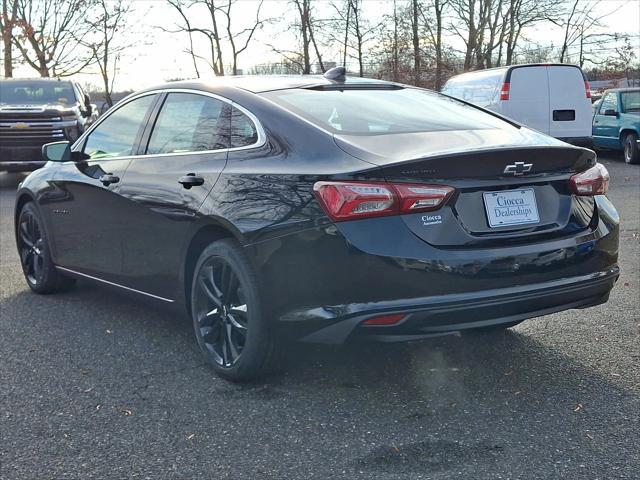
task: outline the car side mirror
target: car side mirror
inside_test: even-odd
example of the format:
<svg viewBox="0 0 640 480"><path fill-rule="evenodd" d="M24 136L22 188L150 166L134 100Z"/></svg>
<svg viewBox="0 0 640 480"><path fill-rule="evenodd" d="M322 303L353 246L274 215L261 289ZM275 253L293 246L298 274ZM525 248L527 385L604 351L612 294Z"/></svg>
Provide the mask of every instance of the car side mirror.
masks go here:
<svg viewBox="0 0 640 480"><path fill-rule="evenodd" d="M93 110L93 108L91 104L91 100L89 95L85 93L84 96L84 103L85 109L84 116L89 118L92 114Z"/></svg>
<svg viewBox="0 0 640 480"><path fill-rule="evenodd" d="M616 110L612 109L607 109L604 111L604 115L607 116L613 116L617 117L618 116L618 112Z"/></svg>
<svg viewBox="0 0 640 480"><path fill-rule="evenodd" d="M60 162L71 161L72 157L70 146L70 142L66 141L60 141L46 144L42 146L42 155L45 160L55 162Z"/></svg>

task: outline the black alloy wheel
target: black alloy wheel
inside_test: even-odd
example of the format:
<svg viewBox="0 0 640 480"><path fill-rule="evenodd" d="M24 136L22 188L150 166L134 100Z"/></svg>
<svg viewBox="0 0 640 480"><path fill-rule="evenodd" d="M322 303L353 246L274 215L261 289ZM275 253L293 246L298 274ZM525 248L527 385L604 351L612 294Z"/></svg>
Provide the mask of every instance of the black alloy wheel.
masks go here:
<svg viewBox="0 0 640 480"><path fill-rule="evenodd" d="M74 283L73 279L61 275L56 269L51 259L47 237L39 213L33 203L26 203L22 209L18 220L17 243L20 260L24 275L30 288L37 293L51 293L67 289Z"/></svg>
<svg viewBox="0 0 640 480"><path fill-rule="evenodd" d="M196 312L199 331L202 341L217 363L222 367L229 368L240 358L246 342L248 325L248 309L242 286L238 277L232 266L223 257L210 257L201 267L196 284Z"/></svg>
<svg viewBox="0 0 640 480"><path fill-rule="evenodd" d="M191 293L191 311L196 339L205 358L219 374L232 381L247 381L263 375L274 366L276 355L274 336L264 314L256 275L240 246L233 241L225 239L214 242L203 251L194 269Z"/></svg>
<svg viewBox="0 0 640 480"><path fill-rule="evenodd" d="M41 227L38 220L28 208L21 216L19 224L19 245L20 257L24 274L29 284L36 285L41 283L44 269L44 257L43 246L44 242Z"/></svg>

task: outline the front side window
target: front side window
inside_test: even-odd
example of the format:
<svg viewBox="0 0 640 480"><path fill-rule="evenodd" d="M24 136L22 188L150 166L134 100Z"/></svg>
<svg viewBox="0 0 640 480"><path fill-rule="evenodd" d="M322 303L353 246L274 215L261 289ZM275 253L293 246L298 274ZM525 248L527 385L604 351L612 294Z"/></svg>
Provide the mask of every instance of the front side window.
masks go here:
<svg viewBox="0 0 640 480"><path fill-rule="evenodd" d="M606 110L613 110L618 112L618 102L616 93L607 93L601 103L599 112L603 115Z"/></svg>
<svg viewBox="0 0 640 480"><path fill-rule="evenodd" d="M241 147L253 145L258 141L258 134L255 126L248 116L238 109L234 107L231 113L231 147Z"/></svg>
<svg viewBox="0 0 640 480"><path fill-rule="evenodd" d="M621 97L622 111L625 113L640 113L640 90L636 91L621 92Z"/></svg>
<svg viewBox="0 0 640 480"><path fill-rule="evenodd" d="M264 93L271 99L285 108L334 133L356 135L378 135L420 132L506 128L511 125L507 122L458 101L435 93L413 88L389 89L357 89L352 87L341 90L290 89Z"/></svg>
<svg viewBox="0 0 640 480"><path fill-rule="evenodd" d="M228 109L222 101L208 96L186 93L170 93L166 98L156 122L147 149L147 154L159 154L193 152L228 148L229 142L229 124Z"/></svg>
<svg viewBox="0 0 640 480"><path fill-rule="evenodd" d="M84 147L84 154L92 159L125 157L132 155L136 142L137 137L147 113L157 95L148 95L129 102L116 110L106 118L89 134Z"/></svg>

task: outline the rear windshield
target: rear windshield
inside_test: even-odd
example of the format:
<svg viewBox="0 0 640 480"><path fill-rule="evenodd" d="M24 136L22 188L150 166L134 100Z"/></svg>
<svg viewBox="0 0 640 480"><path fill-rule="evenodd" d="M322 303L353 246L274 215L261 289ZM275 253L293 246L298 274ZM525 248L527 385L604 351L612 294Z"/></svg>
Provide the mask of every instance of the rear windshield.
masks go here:
<svg viewBox="0 0 640 480"><path fill-rule="evenodd" d="M413 88L391 89L351 89L340 90L324 90L296 89L267 92L264 95L290 111L331 132L355 135L377 135L454 130L494 129L508 127L508 123L498 118L455 100L432 92Z"/></svg>
<svg viewBox="0 0 640 480"><path fill-rule="evenodd" d="M72 86L70 82L46 81L36 81L14 81L2 82L0 86L0 103L14 105L31 105L54 104L71 104L76 101Z"/></svg>
<svg viewBox="0 0 640 480"><path fill-rule="evenodd" d="M626 113L640 113L640 90L637 91L633 91L623 92L621 94L622 111Z"/></svg>

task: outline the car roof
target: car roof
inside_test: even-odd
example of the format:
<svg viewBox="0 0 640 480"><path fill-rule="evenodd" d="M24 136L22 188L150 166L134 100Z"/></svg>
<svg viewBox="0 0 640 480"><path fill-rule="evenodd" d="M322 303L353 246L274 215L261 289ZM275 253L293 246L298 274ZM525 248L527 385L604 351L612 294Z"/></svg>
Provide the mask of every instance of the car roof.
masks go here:
<svg viewBox="0 0 640 480"><path fill-rule="evenodd" d="M229 76L215 77L211 79L198 79L169 82L142 90L146 91L170 88L186 88L199 90L212 91L221 87L239 88L254 93L260 93L269 91L299 88L308 88L343 84L353 87L360 85L366 87L399 85L392 82L366 78L347 76L344 81L336 81L330 80L321 75L244 75L242 76Z"/></svg>

